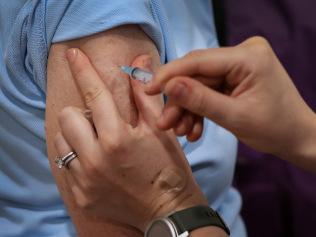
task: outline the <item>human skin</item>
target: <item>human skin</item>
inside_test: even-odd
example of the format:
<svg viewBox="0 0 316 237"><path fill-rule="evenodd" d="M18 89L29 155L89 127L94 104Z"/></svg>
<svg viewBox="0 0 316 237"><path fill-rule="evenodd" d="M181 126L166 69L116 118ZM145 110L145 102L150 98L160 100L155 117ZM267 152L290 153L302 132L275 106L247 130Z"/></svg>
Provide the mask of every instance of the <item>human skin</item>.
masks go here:
<svg viewBox="0 0 316 237"><path fill-rule="evenodd" d="M147 89L147 93L152 95L163 92L171 98L175 105L212 120L232 132L243 142L256 150L273 154L311 171L316 172L316 115L306 104L295 87L287 73L277 58L268 42L260 37L254 37L235 47L195 51L182 58L162 67L154 77L154 82ZM165 110L157 123L159 127L169 127L171 122L164 118L171 112ZM173 116L175 120L180 119Z"/></svg>
<svg viewBox="0 0 316 237"><path fill-rule="evenodd" d="M140 236L139 231L115 222L111 220L88 215L86 211L78 206L70 191L67 187L67 182L65 174L66 171L57 169L54 160L57 154L54 144L54 139L56 135L60 130L58 122L58 115L65 106L75 106L81 108L85 108L84 102L79 93L72 76L66 58L66 50L72 47L78 47L88 55L97 72L113 94L113 96L123 120L133 125L137 120L137 115L133 98L127 77L119 71L119 66L124 65L130 65L135 58L142 54L147 54L151 57L152 61L151 65L153 70L159 65L159 56L156 48L152 41L136 26L123 26L99 34L77 40L52 45L49 53L47 82L46 125L48 156L57 185L70 215L74 223L79 236Z"/></svg>
<svg viewBox="0 0 316 237"><path fill-rule="evenodd" d="M112 94L104 84L87 57L79 49L72 49L68 51L69 64L79 89L87 107L91 112L91 116L87 117L81 109L74 107L65 107L58 118L61 128L61 133L57 134L55 142L58 153L61 157L73 150L77 152L78 158L72 161L66 174L68 189L72 191L76 201L81 208L87 210L91 215L106 219L111 218L118 222L133 226L143 232L151 221L156 218L165 216L172 212L197 205L207 205L207 201L194 180L192 173L174 133L172 131L164 132L158 130L155 125L156 120L162 110L162 105L158 97L150 97L145 95L142 85L135 81L131 81L138 114L138 119L133 127L122 119L115 104ZM217 227L207 227L193 231L191 236L227 236L223 230ZM131 65L148 69L148 56L144 55L136 58Z"/></svg>

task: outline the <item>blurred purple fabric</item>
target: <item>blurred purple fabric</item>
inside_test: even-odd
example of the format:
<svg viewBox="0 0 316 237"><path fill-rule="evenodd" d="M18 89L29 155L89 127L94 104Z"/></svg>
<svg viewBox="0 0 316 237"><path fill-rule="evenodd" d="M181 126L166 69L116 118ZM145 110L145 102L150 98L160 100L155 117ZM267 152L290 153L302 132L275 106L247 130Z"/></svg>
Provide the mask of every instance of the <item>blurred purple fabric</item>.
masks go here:
<svg viewBox="0 0 316 237"><path fill-rule="evenodd" d="M316 237L316 176L295 167L287 163L269 155L258 153L240 144L239 159L237 166L235 184L241 192L244 200L242 213L245 220L250 237L302 237ZM311 107L316 111L316 0L225 0L228 45L235 45L252 36L258 35L266 37L270 42L304 98Z"/></svg>

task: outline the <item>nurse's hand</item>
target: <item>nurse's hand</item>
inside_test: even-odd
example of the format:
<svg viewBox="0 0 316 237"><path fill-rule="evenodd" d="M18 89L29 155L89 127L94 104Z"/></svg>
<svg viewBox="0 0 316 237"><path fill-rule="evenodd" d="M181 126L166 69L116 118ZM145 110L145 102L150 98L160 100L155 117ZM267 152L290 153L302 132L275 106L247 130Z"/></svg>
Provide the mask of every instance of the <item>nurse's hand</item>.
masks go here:
<svg viewBox="0 0 316 237"><path fill-rule="evenodd" d="M194 180L189 166L175 135L171 132L162 132L156 128L155 123L161 112L163 103L161 96L152 97L145 94L141 84L133 80L133 87L135 100L138 110L139 119L136 127L132 127L122 119L114 102L111 93L102 81L86 56L79 49L73 49L68 52L69 64L79 89L91 114L78 108L65 108L59 117L61 133L57 135L55 143L59 156L63 156L72 151L76 151L78 158L70 162L69 169L63 170L67 175L68 184L79 206L89 212L93 216L99 216L130 225L144 231L148 223L155 217L164 216L173 211L197 205L207 205L207 202ZM133 65L140 67L144 65Z"/></svg>
<svg viewBox="0 0 316 237"><path fill-rule="evenodd" d="M163 66L157 73L152 84L147 89L147 94L155 94L163 92L172 99L175 104L192 112L210 119L232 132L242 141L248 145L260 151L267 152L286 158L303 166L309 166L310 162L305 159L300 160L296 157L311 157L316 142L315 113L306 105L267 41L262 38L254 37L235 47L195 51L180 59ZM170 122L165 119L170 111L164 111L158 123L158 127L163 127Z"/></svg>

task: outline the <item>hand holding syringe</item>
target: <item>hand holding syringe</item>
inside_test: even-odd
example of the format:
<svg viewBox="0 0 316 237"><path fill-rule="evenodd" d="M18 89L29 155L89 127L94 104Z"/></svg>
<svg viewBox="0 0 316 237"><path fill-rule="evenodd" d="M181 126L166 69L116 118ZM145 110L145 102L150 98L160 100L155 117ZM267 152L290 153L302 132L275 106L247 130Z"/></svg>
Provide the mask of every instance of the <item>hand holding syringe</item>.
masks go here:
<svg viewBox="0 0 316 237"><path fill-rule="evenodd" d="M188 140L192 142L198 140L202 136L203 128L203 117L200 116L187 111L180 107L173 104L172 101L168 100L165 106L164 111L168 111L168 116L165 117L163 123L157 122L158 127L163 130L167 130L173 128L176 135L179 136L185 136L186 134ZM131 79L139 81L144 84L148 83L153 80L153 75L151 72L141 69L137 67L121 66L121 70L125 73L129 75ZM167 126L163 125L167 123Z"/></svg>

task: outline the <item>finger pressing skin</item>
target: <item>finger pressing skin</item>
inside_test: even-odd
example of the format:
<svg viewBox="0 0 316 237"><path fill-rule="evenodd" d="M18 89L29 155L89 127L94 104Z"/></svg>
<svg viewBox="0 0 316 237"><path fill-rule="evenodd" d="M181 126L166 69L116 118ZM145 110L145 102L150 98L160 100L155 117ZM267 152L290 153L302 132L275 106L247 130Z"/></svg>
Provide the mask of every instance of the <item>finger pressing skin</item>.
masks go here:
<svg viewBox="0 0 316 237"><path fill-rule="evenodd" d="M183 57L179 59L169 63L161 67L155 75L153 82L148 85L146 92L151 95L156 94L161 92L167 82L175 77L180 76L204 76L210 78L219 78L228 74L230 70L240 55L238 53L234 54L236 50L224 48L219 48L217 49L211 49L194 51Z"/></svg>
<svg viewBox="0 0 316 237"><path fill-rule="evenodd" d="M104 135L104 131L107 131L108 134L117 133L118 129L121 129L124 123L118 111L118 109L114 101L111 93L103 82L94 68L87 57L78 49L71 49L67 51L67 56L72 74L88 108L91 109L94 124L99 135Z"/></svg>
<svg viewBox="0 0 316 237"><path fill-rule="evenodd" d="M138 110L139 122L143 120L150 124L155 124L162 111L163 105L163 99L162 95L152 96L147 95L144 90L145 89L144 85L136 80L132 80L131 83L134 95L135 102ZM132 66L144 69L148 71L152 71L152 60L151 56L147 55L140 55L133 61Z"/></svg>
<svg viewBox="0 0 316 237"><path fill-rule="evenodd" d="M63 135L72 148L75 150L78 155L78 160L79 158L81 162L83 166L91 159L95 158L95 156L92 156L98 148L98 140L92 125L86 117L84 111L74 107L67 107L60 113L59 118L59 122L61 129Z"/></svg>

